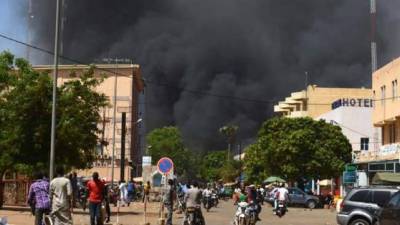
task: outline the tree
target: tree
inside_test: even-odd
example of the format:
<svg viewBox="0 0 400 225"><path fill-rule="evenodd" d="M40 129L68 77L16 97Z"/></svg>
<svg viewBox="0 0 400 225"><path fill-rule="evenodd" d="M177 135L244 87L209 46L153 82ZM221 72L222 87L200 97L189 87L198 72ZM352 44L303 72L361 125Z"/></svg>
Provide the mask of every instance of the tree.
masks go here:
<svg viewBox="0 0 400 225"><path fill-rule="evenodd" d="M226 158L230 159L230 154L232 150L232 146L234 145L237 131L238 131L239 127L234 125L227 125L220 128L219 131L222 135L224 135L227 140L228 144L228 157Z"/></svg>
<svg viewBox="0 0 400 225"><path fill-rule="evenodd" d="M266 170L266 158L263 149L261 149L259 145L257 143L249 146L245 151L245 153L246 153L244 158L245 166L244 170L246 175L246 179L249 183L253 183L260 184L268 177L268 173Z"/></svg>
<svg viewBox="0 0 400 225"><path fill-rule="evenodd" d="M226 151L215 151L208 153L202 160L200 172L202 178L208 181L217 181L221 179L221 168L223 168L226 163Z"/></svg>
<svg viewBox="0 0 400 225"><path fill-rule="evenodd" d="M49 165L52 95L52 80L49 74L35 71L24 59L14 59L13 55L4 51L0 56L0 124L1 128L0 133L0 179L6 170L16 169L28 172L37 169L47 169ZM57 132L56 142L55 163L64 165L68 168L73 167L79 169L89 167L95 158L95 148L98 142L98 131L97 124L100 120L100 109L108 105L107 98L104 94L96 93L95 88L103 81L94 77L94 67L75 79L64 83L57 88L58 99L57 106L57 122L56 126Z"/></svg>
<svg viewBox="0 0 400 225"><path fill-rule="evenodd" d="M175 173L179 175L185 175L194 173L193 168L197 164L193 164L193 160L195 160L192 153L185 147L179 129L176 127L170 126L152 130L146 137L148 145L150 146L149 151L153 161L156 162L163 157L168 157L172 159L174 163L175 168Z"/></svg>
<svg viewBox="0 0 400 225"><path fill-rule="evenodd" d="M256 179L256 176L277 175L293 181L304 176L328 178L340 175L344 168L345 164L351 161L351 153L352 149L348 140L342 133L340 127L329 124L323 121L316 121L310 118L273 118L264 122L259 132L257 142L246 151L245 162L246 171L249 179Z"/></svg>

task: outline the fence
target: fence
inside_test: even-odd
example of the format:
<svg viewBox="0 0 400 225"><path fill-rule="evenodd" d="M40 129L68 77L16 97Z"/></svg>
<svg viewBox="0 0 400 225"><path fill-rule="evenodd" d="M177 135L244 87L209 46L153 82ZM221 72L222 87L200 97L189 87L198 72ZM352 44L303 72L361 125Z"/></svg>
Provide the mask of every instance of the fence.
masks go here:
<svg viewBox="0 0 400 225"><path fill-rule="evenodd" d="M0 192L3 196L3 205L16 206L26 206L29 189L31 183L27 180L19 179L15 179L11 180L3 180L0 184L4 190L3 193Z"/></svg>

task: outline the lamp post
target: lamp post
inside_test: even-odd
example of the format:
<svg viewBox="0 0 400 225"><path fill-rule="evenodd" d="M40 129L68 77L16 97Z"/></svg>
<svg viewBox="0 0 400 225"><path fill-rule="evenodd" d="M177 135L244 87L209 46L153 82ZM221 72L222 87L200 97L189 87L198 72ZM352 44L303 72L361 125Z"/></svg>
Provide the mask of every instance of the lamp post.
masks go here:
<svg viewBox="0 0 400 225"><path fill-rule="evenodd" d="M54 53L54 57L53 62L54 60L53 77L53 86L52 107L51 128L51 133L50 154L50 167L49 176L50 180L52 180L54 176L54 162L55 148L56 126L56 112L57 90L58 67L58 66L59 36L59 29L60 17L59 19L60 11L60 0L56 0L56 15L55 34Z"/></svg>

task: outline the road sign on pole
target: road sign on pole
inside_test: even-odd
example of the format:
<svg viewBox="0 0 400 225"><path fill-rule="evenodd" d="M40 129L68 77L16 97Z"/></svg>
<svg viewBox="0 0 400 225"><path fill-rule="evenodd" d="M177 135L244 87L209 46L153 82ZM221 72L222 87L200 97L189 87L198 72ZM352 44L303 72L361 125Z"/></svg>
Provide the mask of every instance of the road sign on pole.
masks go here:
<svg viewBox="0 0 400 225"><path fill-rule="evenodd" d="M349 172L354 171L358 170L357 169L357 165L353 164L346 164L345 167L345 171Z"/></svg>
<svg viewBox="0 0 400 225"><path fill-rule="evenodd" d="M164 157L160 159L157 164L158 171L163 174L168 174L173 170L174 166L173 162L170 158L166 157Z"/></svg>

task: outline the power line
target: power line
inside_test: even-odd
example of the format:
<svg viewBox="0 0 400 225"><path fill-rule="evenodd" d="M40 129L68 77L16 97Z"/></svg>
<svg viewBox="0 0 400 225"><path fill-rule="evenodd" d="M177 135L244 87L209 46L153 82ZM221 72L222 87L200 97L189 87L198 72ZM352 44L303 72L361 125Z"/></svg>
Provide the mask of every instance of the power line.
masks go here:
<svg viewBox="0 0 400 225"><path fill-rule="evenodd" d="M190 89L170 84L171 83L165 83L147 79L143 81L148 84L156 86L160 86L181 91L182 92L186 92L191 94L196 95L208 96L217 98L228 99L236 101L248 102L260 104L266 104L270 105L275 104L280 102L275 99L254 99L235 96L212 93L194 89ZM54 55L54 52L31 44L24 42L8 36L0 33L0 37L7 40L17 43L36 50L50 55ZM134 75L117 72L113 70L104 68L95 68L100 71L116 74L115 73L119 76L130 77L138 79ZM72 63L90 66L92 65L64 55L59 55L59 57ZM374 102L378 102L390 100L395 100L400 99L400 96L396 96L394 97L390 97L378 99L370 99ZM333 105L330 103L309 103L306 105L322 105L320 106L329 105Z"/></svg>
<svg viewBox="0 0 400 225"><path fill-rule="evenodd" d="M181 87L167 83L163 83L155 81L149 80L144 80L146 84L149 84L157 86L161 86L189 93L196 95L210 96L211 97L227 99L240 101L256 103L263 104L273 104L278 101L272 100L265 100L245 98L236 96L218 94L214 93L206 92L198 90ZM5 39L25 46L50 55L54 55L54 52L34 45L29 44L25 42L21 41L0 33L0 37ZM79 64L90 66L90 64L68 57L64 55L59 55L59 57L63 59L74 63ZM109 70L105 68L95 68L98 70L115 74L115 71ZM117 71L117 75L122 76L130 77L132 75L118 72ZM132 77L135 78L135 76Z"/></svg>

